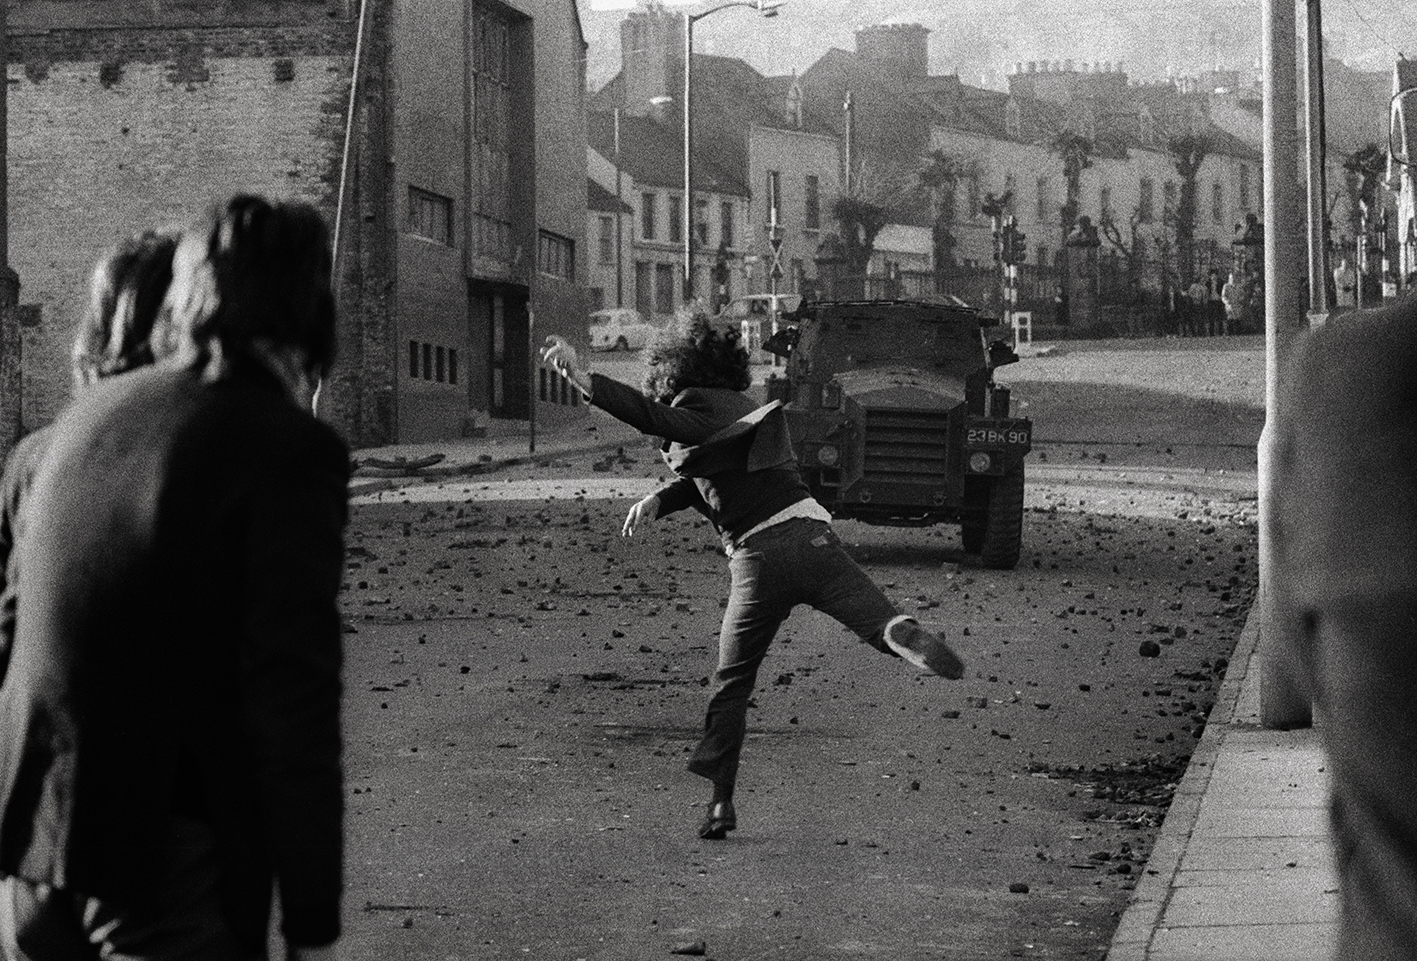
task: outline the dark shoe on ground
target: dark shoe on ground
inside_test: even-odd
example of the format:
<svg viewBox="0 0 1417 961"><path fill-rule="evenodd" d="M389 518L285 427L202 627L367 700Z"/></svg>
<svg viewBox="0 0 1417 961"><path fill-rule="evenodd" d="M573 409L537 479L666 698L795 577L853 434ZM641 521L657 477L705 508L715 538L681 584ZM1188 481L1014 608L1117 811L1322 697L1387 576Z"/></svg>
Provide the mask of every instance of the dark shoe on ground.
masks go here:
<svg viewBox="0 0 1417 961"><path fill-rule="evenodd" d="M713 840L722 840L728 832L736 829L736 814L732 802L714 802L709 805L707 816L699 828L699 838Z"/></svg>
<svg viewBox="0 0 1417 961"><path fill-rule="evenodd" d="M902 615L889 622L884 633L886 644L904 659L919 668L950 679L960 679L964 672L964 664L943 639L936 634L924 628L912 618Z"/></svg>

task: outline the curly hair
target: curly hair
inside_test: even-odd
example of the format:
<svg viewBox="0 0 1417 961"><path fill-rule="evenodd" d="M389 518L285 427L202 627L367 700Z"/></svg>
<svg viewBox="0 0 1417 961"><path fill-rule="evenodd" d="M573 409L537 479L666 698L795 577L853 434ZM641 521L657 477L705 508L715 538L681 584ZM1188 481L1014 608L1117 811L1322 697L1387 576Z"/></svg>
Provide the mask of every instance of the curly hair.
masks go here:
<svg viewBox="0 0 1417 961"><path fill-rule="evenodd" d="M752 385L748 356L735 329L713 325L705 313L695 312L677 318L652 338L641 355L645 367L641 388L646 396L667 403L684 390L690 388L720 388L742 391Z"/></svg>

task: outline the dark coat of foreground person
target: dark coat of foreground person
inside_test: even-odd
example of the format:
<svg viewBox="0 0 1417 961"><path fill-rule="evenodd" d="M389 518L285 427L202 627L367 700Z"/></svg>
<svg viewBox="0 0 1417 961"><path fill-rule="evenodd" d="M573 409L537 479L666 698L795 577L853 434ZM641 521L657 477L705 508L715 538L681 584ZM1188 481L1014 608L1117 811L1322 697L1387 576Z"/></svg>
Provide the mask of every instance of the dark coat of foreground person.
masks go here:
<svg viewBox="0 0 1417 961"><path fill-rule="evenodd" d="M146 903L163 899L161 871L177 824L200 824L214 841L221 912L237 941L264 956L274 880L279 880L284 933L290 944L326 944L338 936L342 878L341 699L341 633L336 604L341 572L349 459L337 435L294 402L278 378L254 360L235 358L227 375L213 379L200 361L168 362L96 385L55 424L50 448L26 501L26 532L18 547L25 576L10 672L0 693L0 872L141 912Z"/></svg>
<svg viewBox="0 0 1417 961"><path fill-rule="evenodd" d="M1331 819L1341 891L1338 958L1389 961L1417 957L1417 699L1412 691L1417 679L1417 298L1409 298L1385 309L1340 316L1302 337L1288 370L1273 446L1275 478L1273 576L1280 630L1297 640L1302 677L1308 685L1332 775Z"/></svg>

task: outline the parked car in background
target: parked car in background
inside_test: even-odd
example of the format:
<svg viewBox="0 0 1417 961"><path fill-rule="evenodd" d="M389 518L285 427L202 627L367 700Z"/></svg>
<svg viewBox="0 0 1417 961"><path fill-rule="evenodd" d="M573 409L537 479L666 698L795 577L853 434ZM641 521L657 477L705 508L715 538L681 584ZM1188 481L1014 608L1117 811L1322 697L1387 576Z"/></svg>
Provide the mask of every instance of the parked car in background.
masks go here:
<svg viewBox="0 0 1417 961"><path fill-rule="evenodd" d="M644 347L651 336L659 329L646 322L638 311L630 308L609 308L590 313L589 321L590 346L594 350L638 350Z"/></svg>

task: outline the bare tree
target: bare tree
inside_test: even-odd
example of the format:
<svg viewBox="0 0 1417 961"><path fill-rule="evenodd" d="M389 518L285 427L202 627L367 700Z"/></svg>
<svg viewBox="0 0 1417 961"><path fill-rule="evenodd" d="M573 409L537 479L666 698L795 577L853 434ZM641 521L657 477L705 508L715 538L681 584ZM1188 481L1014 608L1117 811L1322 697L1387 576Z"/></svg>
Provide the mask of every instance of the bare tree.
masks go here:
<svg viewBox="0 0 1417 961"><path fill-rule="evenodd" d="M890 204L904 195L911 188L907 174L891 165L862 163L853 177L850 193L840 194L831 204L830 214L837 221L847 275L864 276L867 272L874 250L875 239L889 222Z"/></svg>
<svg viewBox="0 0 1417 961"><path fill-rule="evenodd" d="M954 264L952 250L956 243L953 228L958 218L957 201L959 185L977 179L979 175L979 162L947 154L937 148L923 159L917 175L919 185L929 193L933 210L932 235L935 269L937 273Z"/></svg>
<svg viewBox="0 0 1417 961"><path fill-rule="evenodd" d="M1167 138L1167 152L1180 179L1178 200L1174 210L1174 234L1177 277L1183 290L1195 280L1195 235L1198 213L1198 177L1201 166L1216 146L1214 135L1207 130L1196 130Z"/></svg>

